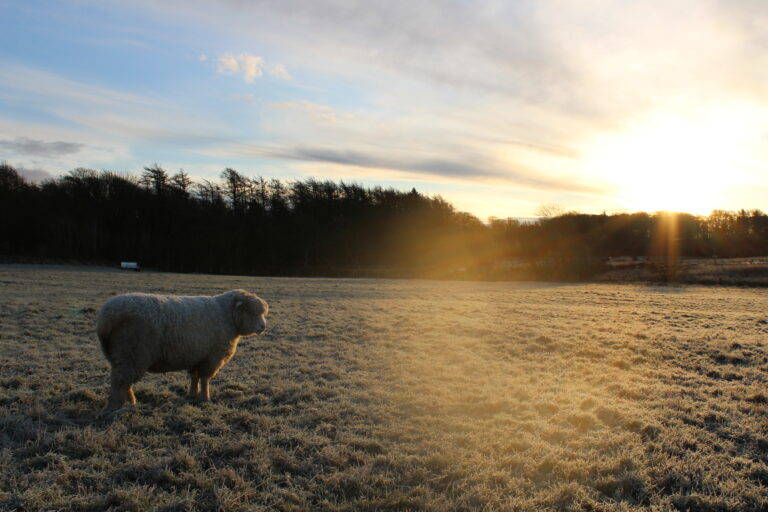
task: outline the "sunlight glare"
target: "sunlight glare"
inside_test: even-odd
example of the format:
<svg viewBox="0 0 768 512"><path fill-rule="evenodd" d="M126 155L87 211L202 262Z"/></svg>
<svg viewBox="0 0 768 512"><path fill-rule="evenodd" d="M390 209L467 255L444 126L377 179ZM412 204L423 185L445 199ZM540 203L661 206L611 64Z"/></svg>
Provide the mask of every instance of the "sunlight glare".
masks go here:
<svg viewBox="0 0 768 512"><path fill-rule="evenodd" d="M728 110L712 111L703 116L691 117L660 115L645 119L627 131L600 139L588 150L587 169L617 187L617 202L627 209L653 212L662 210L684 212L703 215L722 207L726 187L739 181L749 154L747 143L752 134L754 112L739 108L733 108Z"/></svg>

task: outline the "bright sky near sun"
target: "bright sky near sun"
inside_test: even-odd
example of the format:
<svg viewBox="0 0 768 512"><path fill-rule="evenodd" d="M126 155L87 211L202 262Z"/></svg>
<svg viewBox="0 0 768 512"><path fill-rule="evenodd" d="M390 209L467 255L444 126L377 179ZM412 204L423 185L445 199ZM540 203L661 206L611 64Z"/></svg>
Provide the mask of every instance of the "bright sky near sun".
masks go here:
<svg viewBox="0 0 768 512"><path fill-rule="evenodd" d="M334 179L439 194L460 209L485 218L533 216L542 203L589 213L667 209L707 215L713 209L768 208L768 0L583 0L435 0L407 1L282 0L278 2L250 0L0 1L0 157L34 180L84 167L139 174L143 166L158 163L172 173L182 168L195 179L216 179L226 166L247 175L286 179Z"/></svg>

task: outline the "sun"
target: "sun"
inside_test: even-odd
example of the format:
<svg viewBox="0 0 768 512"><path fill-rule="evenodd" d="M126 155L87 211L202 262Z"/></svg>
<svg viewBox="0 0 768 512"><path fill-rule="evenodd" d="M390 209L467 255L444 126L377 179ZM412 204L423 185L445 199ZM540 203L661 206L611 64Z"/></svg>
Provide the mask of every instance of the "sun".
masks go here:
<svg viewBox="0 0 768 512"><path fill-rule="evenodd" d="M600 138L587 151L587 170L614 186L615 201L624 208L634 211L675 211L703 215L723 206L727 186L737 181L746 155L745 141L749 138L750 114L739 109L711 112L697 117L658 115L646 118L624 132Z"/></svg>

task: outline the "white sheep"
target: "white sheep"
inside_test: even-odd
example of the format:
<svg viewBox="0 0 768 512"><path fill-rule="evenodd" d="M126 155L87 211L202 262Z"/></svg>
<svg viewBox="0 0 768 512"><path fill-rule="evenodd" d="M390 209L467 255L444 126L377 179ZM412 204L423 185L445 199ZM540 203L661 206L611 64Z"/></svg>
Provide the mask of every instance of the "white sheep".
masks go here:
<svg viewBox="0 0 768 512"><path fill-rule="evenodd" d="M109 411L119 409L125 402L136 403L132 387L147 371L155 373L187 370L190 378L189 396L200 401L210 401L209 381L234 354L240 337L266 330L267 303L255 295L243 290L234 290L215 296L181 296L132 293L113 297L102 305L97 324L97 332L103 352L111 366L111 383L110 394L105 410Z"/></svg>

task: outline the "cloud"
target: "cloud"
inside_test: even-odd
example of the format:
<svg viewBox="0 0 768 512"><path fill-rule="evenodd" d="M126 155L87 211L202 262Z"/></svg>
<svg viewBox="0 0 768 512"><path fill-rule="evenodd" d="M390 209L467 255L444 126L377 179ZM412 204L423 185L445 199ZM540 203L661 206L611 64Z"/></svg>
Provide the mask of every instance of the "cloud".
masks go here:
<svg viewBox="0 0 768 512"><path fill-rule="evenodd" d="M68 170L80 167L106 169L124 170L132 157L130 149L124 142L116 141L102 134L95 135L71 126L59 129L54 126L20 122L10 122L0 119L0 140L3 144L0 148L0 160L5 160L30 181L39 182L59 175ZM53 142L64 137L75 137L82 142L75 143L70 142L64 143L78 145L78 151L71 151L66 147ZM17 146L18 138L7 136L20 131L29 134L22 147ZM6 153L7 141L16 149ZM34 143L28 144L31 139Z"/></svg>
<svg viewBox="0 0 768 512"><path fill-rule="evenodd" d="M261 139L216 147L213 152L219 157L264 158L303 162L324 172L348 175L353 170L376 173L381 179L406 176L416 179L470 183L494 183L506 186L516 185L542 192L567 189L577 193L598 195L606 191L580 174L573 164L579 153L567 146L549 141L547 131L530 127L525 130L505 125L506 112L495 104L468 112L463 109L452 109L447 105L442 109L425 109L412 105L378 111L363 109L347 110L305 100L267 103L261 113ZM567 124L566 129L578 128Z"/></svg>
<svg viewBox="0 0 768 512"><path fill-rule="evenodd" d="M48 157L54 157L73 154L78 152L86 146L80 143L64 142L60 141L50 142L22 137L17 137L12 140L0 140L0 151L4 150L21 155Z"/></svg>
<svg viewBox="0 0 768 512"><path fill-rule="evenodd" d="M263 76L264 72L263 70L265 62L262 57L250 54L242 53L236 56L228 53L219 57L218 61L217 72L223 74L242 74L244 80L249 83L253 83L256 78Z"/></svg>
<svg viewBox="0 0 768 512"><path fill-rule="evenodd" d="M267 66L266 60L262 57L254 54L242 53L236 55L229 53L225 53L218 58L217 63L217 73L222 74L241 74L245 82L252 83L257 79L264 76L265 72L270 76L277 79L288 80L292 78L286 67L282 64L276 64Z"/></svg>
<svg viewBox="0 0 768 512"><path fill-rule="evenodd" d="M219 57L218 62L217 72L222 73L234 73L238 71L240 66L237 58L230 54L225 54Z"/></svg>
<svg viewBox="0 0 768 512"><path fill-rule="evenodd" d="M353 173L359 168L390 177L395 172L427 176L434 182L520 184L539 203L559 201L544 195L552 190L581 189L586 203L591 199L589 151L608 135L630 133L639 122L660 111L695 119L696 110L739 100L765 105L764 88L768 57L768 2L760 0L649 0L641 3L616 0L538 0L451 2L440 0L374 2L326 0L254 0L221 0L214 11L204 0L136 1L155 19L163 18L184 34L207 34L204 43L212 48L263 49L263 53L209 51L204 65L232 78L214 89L207 84L184 84L203 92L183 106L184 93L172 98L146 98L42 74L20 74L11 69L0 75L0 100L86 127L96 133L171 151L183 146L222 159L242 157L246 166L269 157L290 166ZM11 131L0 134L0 138L11 139L18 133L48 141L69 140L69 135L43 136L33 132ZM256 96L239 95L242 81L261 84ZM16 98L5 97L2 84L14 83ZM221 98L253 105L222 105Z"/></svg>
<svg viewBox="0 0 768 512"><path fill-rule="evenodd" d="M246 94L234 94L232 97L237 100L243 102L252 106L257 106L260 104L260 100L253 94L248 93Z"/></svg>
<svg viewBox="0 0 768 512"><path fill-rule="evenodd" d="M335 111L329 106L315 103L305 100L290 102L274 102L267 105L268 107L279 110L296 110L305 114L311 119L322 123L333 124L337 123L337 116Z"/></svg>
<svg viewBox="0 0 768 512"><path fill-rule="evenodd" d="M0 160L5 160L32 181L38 181L61 174L67 170L79 167L98 168L126 169L126 163L131 161L132 157L129 146L123 141L115 139L102 131L93 132L71 124L61 127L51 123L40 124L0 118ZM66 139L75 139L79 142L61 142ZM24 137L19 137L14 135L21 132L28 135Z"/></svg>
<svg viewBox="0 0 768 512"><path fill-rule="evenodd" d="M173 148L177 150L187 147L194 147L204 143L219 142L226 137L211 124L173 112L156 112L134 113L117 111L112 112L69 113L69 118L95 131L102 131L113 136L130 140L137 144L142 144L158 147L162 146Z"/></svg>
<svg viewBox="0 0 768 512"><path fill-rule="evenodd" d="M565 83L571 70L557 41L550 44L546 23L548 16L557 13L557 8L548 8L533 0L510 2L484 1L446 4L439 0L428 0L421 2L354 2L286 0L281 2L242 2L238 0L224 0L216 13L211 13L205 2L194 0L170 0L155 8L199 19L209 27L218 25L222 31L239 36L245 44L265 44L291 56L292 60L320 72L381 84L382 72L396 81L413 79L429 81L431 85L464 87L511 96L540 97Z"/></svg>
<svg viewBox="0 0 768 512"><path fill-rule="evenodd" d="M21 66L10 65L6 68L9 72L0 74L0 99L6 99L6 103L22 105L37 115L41 114L53 120L48 123L55 126L61 123L74 124L88 132L90 138L99 139L103 146L124 146L126 142L151 144L168 143L183 145L197 145L205 141L220 141L223 133L227 131L225 123L192 113L181 105L165 98L135 95L115 88L100 87L84 82L69 79L57 74ZM44 146L26 144L29 150L72 151L75 147L64 145ZM8 138L15 130L0 130L0 137ZM26 147L17 141L11 141L16 149ZM63 128L55 133L67 133Z"/></svg>
<svg viewBox="0 0 768 512"><path fill-rule="evenodd" d="M167 108L167 103L115 89L97 86L89 83L70 79L58 74L34 68L5 63L6 72L0 74L0 92L8 104L15 103L29 105L41 110L48 109L54 110L66 105L76 105L90 109L109 110L123 108L133 111L145 109L150 110Z"/></svg>
<svg viewBox="0 0 768 512"><path fill-rule="evenodd" d="M440 177L460 180L469 180L476 183L481 182L513 184L535 189L587 194L602 194L605 189L593 184L572 179L564 180L553 176L541 175L521 166L514 168L501 162L489 160L472 163L458 150L456 158L434 155L383 152L372 149L340 149L336 147L300 145L290 146L275 144L270 145L254 143L225 146L208 154L235 157L281 159L316 163L320 164L325 163L376 170L383 179L382 171L394 171L393 176L430 177Z"/></svg>
<svg viewBox="0 0 768 512"><path fill-rule="evenodd" d="M269 71L270 76L280 79L289 80L291 76L283 64L278 64L271 67Z"/></svg>
<svg viewBox="0 0 768 512"><path fill-rule="evenodd" d="M38 183L48 179L54 178L54 175L42 169L32 168L27 168L20 166L14 165L15 170L24 178L29 182L34 182Z"/></svg>
<svg viewBox="0 0 768 512"><path fill-rule="evenodd" d="M286 0L279 2L223 0L214 14L203 0L168 0L156 8L202 21L209 29L216 27L246 44L259 44L291 57L291 65L355 83L372 94L405 96L420 87L434 90L438 98L449 87L464 95L493 95L515 105L533 104L569 116L589 118L597 124L616 122L683 97L716 99L736 92L756 97L762 94L763 70L768 63L768 42L765 37L767 4L758 0L653 0L629 3L618 0L539 0L452 2L448 5L442 0L374 2L323 0Z"/></svg>

